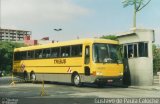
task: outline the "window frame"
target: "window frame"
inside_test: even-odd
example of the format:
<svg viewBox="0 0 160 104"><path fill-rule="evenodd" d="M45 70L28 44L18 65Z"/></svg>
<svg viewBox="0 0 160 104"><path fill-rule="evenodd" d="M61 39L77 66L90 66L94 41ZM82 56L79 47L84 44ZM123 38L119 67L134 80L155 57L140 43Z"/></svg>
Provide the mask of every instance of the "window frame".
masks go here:
<svg viewBox="0 0 160 104"><path fill-rule="evenodd" d="M51 47L50 52L51 55L50 58L60 58L61 56L60 55L61 51L61 47ZM58 49L58 51L56 50L58 54L56 55L58 56L53 56L52 50L54 49Z"/></svg>
<svg viewBox="0 0 160 104"><path fill-rule="evenodd" d="M15 62L17 60L29 60L44 59L59 58L67 58L78 57L82 57L83 55L83 44L74 44L72 45L61 46L55 47L43 48L39 49L29 50L18 52L14 52L14 58ZM75 55L73 55L72 50L73 52L73 47L75 47L77 46L78 47L77 49L75 48L75 50L80 50L79 51L79 53L80 55L77 54L78 51L77 51ZM48 50L50 55L48 56L50 57L46 57L46 54L44 58L45 51L46 51ZM17 53L21 54L19 55L20 57L19 59L15 59L15 54L17 54ZM64 47L64 52L65 52L69 55L67 56L62 56L63 49ZM34 55L33 57L29 57L27 56L31 53L28 52L35 52L33 53ZM21 55L25 53L25 55L26 53L25 58L22 58L23 55ZM54 51L56 55L57 53L57 55L54 56L53 53Z"/></svg>
<svg viewBox="0 0 160 104"><path fill-rule="evenodd" d="M42 59L42 55L43 55L43 49L37 49L35 50L35 59ZM37 51L42 51L40 52L41 54L39 54L37 55ZM38 52L38 53L40 53ZM41 55L41 56L40 56ZM37 57L38 56L38 57Z"/></svg>
<svg viewBox="0 0 160 104"><path fill-rule="evenodd" d="M46 48L42 49L42 59L49 58L51 57L51 48ZM47 53L49 56L50 57L47 57ZM49 54L46 52L49 51Z"/></svg>
<svg viewBox="0 0 160 104"><path fill-rule="evenodd" d="M149 51L148 51L148 42L135 42L135 43L129 43L129 44L125 44L123 45L123 56L124 56L124 58L139 58L139 57L150 57L148 56L149 54L148 53ZM129 57L129 55L128 54L130 54L128 53L129 52L128 47L129 45L132 45L132 50L133 50L133 57ZM142 49L144 53L142 55L140 50L140 44L143 44L143 49ZM125 50L125 47L126 47L126 50ZM137 51L134 50L136 49ZM135 46L137 47L135 48ZM135 54L135 52L137 53ZM127 57L125 57L126 55ZM127 52L124 52L127 51ZM147 46L147 48L146 47ZM127 53L125 54L125 53ZM127 55L126 54L127 54ZM136 56L137 55L137 56Z"/></svg>
<svg viewBox="0 0 160 104"><path fill-rule="evenodd" d="M26 57L27 61L29 59L35 59L35 51L34 50L30 50L28 51L27 52L27 59ZM30 52L31 56L31 57L28 57ZM32 52L33 52L33 53L32 54ZM32 55L33 55L34 56L32 56Z"/></svg>
<svg viewBox="0 0 160 104"><path fill-rule="evenodd" d="M60 46L60 51L61 49L60 54L61 59L62 58L71 57L71 46L62 46L61 48ZM64 48L64 53L62 49ZM66 49L69 48L69 50ZM69 53L66 52L69 51ZM62 52L63 52L63 53L62 54ZM67 54L68 54L68 55L67 56Z"/></svg>
<svg viewBox="0 0 160 104"><path fill-rule="evenodd" d="M83 45L82 44L79 44L75 45L71 45L71 48L70 57L82 57L83 49ZM78 54L77 55L73 55L73 47L78 47ZM80 48L80 49L79 50L79 48Z"/></svg>
<svg viewBox="0 0 160 104"><path fill-rule="evenodd" d="M27 58L27 51L21 51L20 53L21 57L20 60L26 60ZM25 57L23 59L22 57L25 52Z"/></svg>

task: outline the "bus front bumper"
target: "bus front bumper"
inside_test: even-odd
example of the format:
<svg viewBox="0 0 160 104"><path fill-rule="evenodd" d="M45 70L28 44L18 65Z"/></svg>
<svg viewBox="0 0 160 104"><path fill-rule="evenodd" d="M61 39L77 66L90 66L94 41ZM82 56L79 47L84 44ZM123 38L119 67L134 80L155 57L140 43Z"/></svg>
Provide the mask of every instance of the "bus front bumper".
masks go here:
<svg viewBox="0 0 160 104"><path fill-rule="evenodd" d="M123 82L123 77L122 76L119 76L115 77L96 77L95 81L93 82L98 83L110 84L121 85Z"/></svg>
<svg viewBox="0 0 160 104"><path fill-rule="evenodd" d="M94 76L92 75L88 76L82 75L81 77L81 81L85 83L92 83L101 84L99 83L108 84L113 84L118 85L116 84L120 85L118 84L122 85L123 83L123 76L111 76L113 77L109 76Z"/></svg>

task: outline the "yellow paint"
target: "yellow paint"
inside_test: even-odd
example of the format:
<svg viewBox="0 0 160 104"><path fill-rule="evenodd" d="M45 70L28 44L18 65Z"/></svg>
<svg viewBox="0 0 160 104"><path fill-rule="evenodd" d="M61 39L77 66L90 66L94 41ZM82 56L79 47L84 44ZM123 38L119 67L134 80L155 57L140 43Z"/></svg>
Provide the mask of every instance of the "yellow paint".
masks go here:
<svg viewBox="0 0 160 104"><path fill-rule="evenodd" d="M122 76L123 70L123 65L121 64L112 64L105 63L107 64L99 63L94 63L92 57L92 44L95 43L105 43L114 44L118 44L118 42L117 41L102 39L83 39L79 40L76 40L63 42L53 43L43 45L31 46L19 48L17 48L13 51L16 52L31 50L47 48L65 46L70 45L83 44L83 48L82 57L78 57L62 58L56 58L44 59L28 60L14 61L13 67L13 71L19 72L23 72L21 69L21 65L24 64L25 66L25 70L30 73L32 71L34 71L36 73L68 73L67 71L70 67L72 71L72 72L76 71L79 73L85 74L84 73L84 68L85 66L89 66L91 70L90 69L91 74L95 72L99 74L99 76ZM85 48L88 44L90 47L90 63L87 65L84 64L84 60Z"/></svg>
<svg viewBox="0 0 160 104"><path fill-rule="evenodd" d="M43 80L42 82L42 86L40 96L46 96L47 95L45 91L44 82Z"/></svg>

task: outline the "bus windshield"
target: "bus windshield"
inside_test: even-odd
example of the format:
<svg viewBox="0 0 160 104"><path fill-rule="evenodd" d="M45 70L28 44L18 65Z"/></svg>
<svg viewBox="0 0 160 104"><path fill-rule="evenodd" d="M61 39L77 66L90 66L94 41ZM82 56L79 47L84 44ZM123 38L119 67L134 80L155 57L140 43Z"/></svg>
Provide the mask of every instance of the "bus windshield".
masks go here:
<svg viewBox="0 0 160 104"><path fill-rule="evenodd" d="M93 46L93 59L95 63L122 63L121 58L119 45L111 44L99 43L95 43Z"/></svg>

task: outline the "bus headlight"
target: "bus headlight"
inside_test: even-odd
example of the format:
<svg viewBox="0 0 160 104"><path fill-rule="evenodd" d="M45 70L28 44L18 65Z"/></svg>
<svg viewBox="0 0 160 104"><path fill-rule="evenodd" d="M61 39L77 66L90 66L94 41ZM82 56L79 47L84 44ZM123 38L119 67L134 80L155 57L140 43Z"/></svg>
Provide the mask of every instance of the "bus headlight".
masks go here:
<svg viewBox="0 0 160 104"><path fill-rule="evenodd" d="M96 75L102 75L102 72L96 72Z"/></svg>
<svg viewBox="0 0 160 104"><path fill-rule="evenodd" d="M122 71L121 73L120 71L119 75L123 75Z"/></svg>

